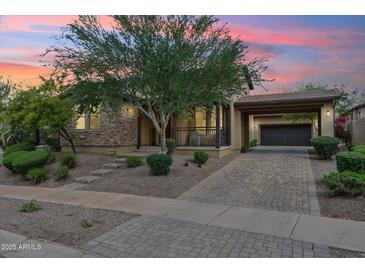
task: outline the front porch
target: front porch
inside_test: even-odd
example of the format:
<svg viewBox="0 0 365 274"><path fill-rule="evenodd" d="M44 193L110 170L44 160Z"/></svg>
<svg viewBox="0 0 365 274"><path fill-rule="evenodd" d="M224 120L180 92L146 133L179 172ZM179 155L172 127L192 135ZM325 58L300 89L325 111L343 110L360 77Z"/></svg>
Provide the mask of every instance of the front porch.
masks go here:
<svg viewBox="0 0 365 274"><path fill-rule="evenodd" d="M203 148L210 151L214 148L219 149L222 147L229 147L231 144L230 106L217 105L212 109L204 109L201 107L194 107L193 116L189 119L175 116L171 117L166 130L166 138L174 138L176 145L178 151L184 151L201 149ZM142 113L138 118L138 136L137 149L143 149L144 147L159 146L160 144L160 137L156 132L152 122Z"/></svg>

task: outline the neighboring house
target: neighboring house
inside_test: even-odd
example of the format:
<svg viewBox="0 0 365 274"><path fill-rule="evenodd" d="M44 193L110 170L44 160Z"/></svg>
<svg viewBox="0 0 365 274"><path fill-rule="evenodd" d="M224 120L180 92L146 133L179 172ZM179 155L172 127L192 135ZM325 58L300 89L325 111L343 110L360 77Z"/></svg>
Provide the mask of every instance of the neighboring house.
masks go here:
<svg viewBox="0 0 365 274"><path fill-rule="evenodd" d="M354 107L350 110L349 115L350 120L349 127L351 138L351 143L352 145L356 145L365 144L365 103L364 103Z"/></svg>
<svg viewBox="0 0 365 274"><path fill-rule="evenodd" d="M176 153L190 153L195 150L204 148L212 156L220 158L244 146L248 146L250 139L256 138L260 145L308 145L311 137L319 135L334 136L334 108L335 100L339 98L338 92L334 90L320 90L311 92L300 92L258 95L246 95L230 101L227 105L218 105L208 111L196 105L191 119L186 119L179 117L172 117L167 128L167 138L174 138L177 146ZM101 152L105 153L111 148L115 149L117 153L128 153L138 149L142 150L146 147L159 146L159 136L155 131L152 122L143 114L138 114L132 106L125 104L118 115L110 117L105 113L87 114L81 117L74 126L75 144L79 151ZM313 131L313 125L307 121L294 124L279 118L284 113L298 113L301 112L318 112L318 133ZM63 142L65 149L67 144Z"/></svg>

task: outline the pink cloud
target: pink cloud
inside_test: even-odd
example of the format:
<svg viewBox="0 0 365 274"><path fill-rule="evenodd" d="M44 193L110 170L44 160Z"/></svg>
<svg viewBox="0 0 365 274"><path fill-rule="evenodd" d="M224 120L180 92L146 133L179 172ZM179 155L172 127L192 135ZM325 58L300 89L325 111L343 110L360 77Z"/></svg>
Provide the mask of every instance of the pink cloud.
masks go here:
<svg viewBox="0 0 365 274"><path fill-rule="evenodd" d="M2 75L8 78L12 81L19 83L19 82L32 85L35 85L40 83L39 75L47 74L51 73L49 68L33 66L29 65L19 64L8 62L1 62L0 60L0 75Z"/></svg>

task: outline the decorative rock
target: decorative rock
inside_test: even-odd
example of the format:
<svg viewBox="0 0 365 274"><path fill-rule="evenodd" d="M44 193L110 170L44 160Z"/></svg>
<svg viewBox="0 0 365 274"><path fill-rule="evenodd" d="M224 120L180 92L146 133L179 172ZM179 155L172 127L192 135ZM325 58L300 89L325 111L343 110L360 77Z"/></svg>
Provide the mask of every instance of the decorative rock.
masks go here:
<svg viewBox="0 0 365 274"><path fill-rule="evenodd" d="M114 170L108 169L100 169L92 171L91 170L90 174L95 175L101 175L101 176L109 173L113 171Z"/></svg>
<svg viewBox="0 0 365 274"><path fill-rule="evenodd" d="M79 177L74 180L79 181L86 183L90 183L100 178L101 177L95 176L81 176L83 177Z"/></svg>
<svg viewBox="0 0 365 274"><path fill-rule="evenodd" d="M107 163L109 164L105 164L104 163L103 168L109 168L116 169L122 167L122 164L118 163Z"/></svg>

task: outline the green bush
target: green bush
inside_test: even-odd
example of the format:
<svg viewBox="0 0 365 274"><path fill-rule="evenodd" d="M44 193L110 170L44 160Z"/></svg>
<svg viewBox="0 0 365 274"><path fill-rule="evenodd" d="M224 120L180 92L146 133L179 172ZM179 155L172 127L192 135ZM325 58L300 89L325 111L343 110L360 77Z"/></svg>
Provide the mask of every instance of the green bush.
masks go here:
<svg viewBox="0 0 365 274"><path fill-rule="evenodd" d="M171 155L167 154L152 154L148 156L146 161L149 167L152 174L157 176L164 175L166 176L170 171L170 167L172 163L172 159Z"/></svg>
<svg viewBox="0 0 365 274"><path fill-rule="evenodd" d="M324 176L325 185L328 191L332 195L350 195L352 196L359 195L365 192L365 174L360 174L353 172L349 171L345 171L340 173L334 172L329 173L329 174Z"/></svg>
<svg viewBox="0 0 365 274"><path fill-rule="evenodd" d="M336 162L337 170L340 172L347 171L351 171L359 173L365 173L365 154L363 154L356 152L340 152L336 154Z"/></svg>
<svg viewBox="0 0 365 274"><path fill-rule="evenodd" d="M47 169L42 167L43 168L35 168L28 171L25 176L25 179L28 180L32 181L34 184L38 184L44 181L48 178L48 171Z"/></svg>
<svg viewBox="0 0 365 274"><path fill-rule="evenodd" d="M41 205L35 200L31 200L33 201L23 203L20 209L20 211L26 213L30 213L42 209Z"/></svg>
<svg viewBox="0 0 365 274"><path fill-rule="evenodd" d="M69 169L68 166L64 165L60 165L53 173L53 175L56 181L59 181L64 179L67 178Z"/></svg>
<svg viewBox="0 0 365 274"><path fill-rule="evenodd" d="M246 146L241 146L240 153L246 153L248 150Z"/></svg>
<svg viewBox="0 0 365 274"><path fill-rule="evenodd" d="M175 150L175 140L171 138L167 138L169 139L166 139L167 153L168 154L173 154Z"/></svg>
<svg viewBox="0 0 365 274"><path fill-rule="evenodd" d="M136 167L141 165L142 163L142 161L140 157L136 156L128 156L126 160L127 167L131 168L132 167Z"/></svg>
<svg viewBox="0 0 365 274"><path fill-rule="evenodd" d="M28 151L17 151L7 155L3 160L3 165L7 168L12 171L14 171L13 168L12 164L14 160L18 157L29 153Z"/></svg>
<svg viewBox="0 0 365 274"><path fill-rule="evenodd" d="M58 138L50 137L45 140L45 143L50 146L51 150L57 152L61 151L61 149L60 140Z"/></svg>
<svg viewBox="0 0 365 274"><path fill-rule="evenodd" d="M360 145L352 147L351 151L352 149L352 151L360 153L365 154L365 145Z"/></svg>
<svg viewBox="0 0 365 274"><path fill-rule="evenodd" d="M257 140L256 139L252 139L249 144L250 147L254 147L257 146Z"/></svg>
<svg viewBox="0 0 365 274"><path fill-rule="evenodd" d="M4 159L6 157L14 152L21 151L29 151L33 148L31 144L27 142L23 142L23 143L14 144L14 145L7 147L4 153L3 154Z"/></svg>
<svg viewBox="0 0 365 274"><path fill-rule="evenodd" d="M70 152L62 152L59 158L62 166L63 165L64 165L71 169L72 167L73 169L76 165L76 157L74 153Z"/></svg>
<svg viewBox="0 0 365 274"><path fill-rule="evenodd" d="M206 163L208 159L208 153L202 150L198 151L195 151L194 154L194 162L198 164L202 164L201 165Z"/></svg>
<svg viewBox="0 0 365 274"><path fill-rule="evenodd" d="M332 155L335 155L338 149L338 145L340 141L339 139L335 137L325 136L322 136L314 138L311 139L311 143L314 147L319 157L326 160L331 159Z"/></svg>
<svg viewBox="0 0 365 274"><path fill-rule="evenodd" d="M12 162L12 167L13 169L16 173L25 174L30 170L34 168L42 167L47 163L49 155L49 152L45 150L40 150L36 151L31 151L21 155L17 156Z"/></svg>

